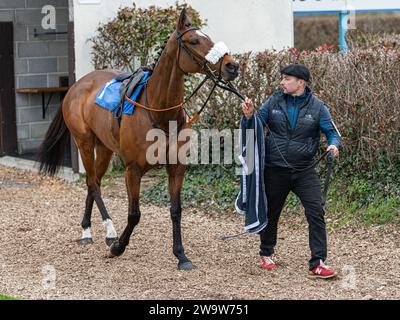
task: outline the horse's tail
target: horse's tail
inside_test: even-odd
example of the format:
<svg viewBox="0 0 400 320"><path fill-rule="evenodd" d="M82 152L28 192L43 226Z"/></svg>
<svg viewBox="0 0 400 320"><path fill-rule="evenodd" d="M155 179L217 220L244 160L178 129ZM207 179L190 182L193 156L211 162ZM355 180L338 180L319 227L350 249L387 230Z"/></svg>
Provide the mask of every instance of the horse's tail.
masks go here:
<svg viewBox="0 0 400 320"><path fill-rule="evenodd" d="M70 133L66 125L63 117L62 108L60 107L47 132L45 138L40 147L37 156L37 160L40 164L39 172L46 175L54 176L62 165L63 164L64 156L67 146L69 146L69 141Z"/></svg>

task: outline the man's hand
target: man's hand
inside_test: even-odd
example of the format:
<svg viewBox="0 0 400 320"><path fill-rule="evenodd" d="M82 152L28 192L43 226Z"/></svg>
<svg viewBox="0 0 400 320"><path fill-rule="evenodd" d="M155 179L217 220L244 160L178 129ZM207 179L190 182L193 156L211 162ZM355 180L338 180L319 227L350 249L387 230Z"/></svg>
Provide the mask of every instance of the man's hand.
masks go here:
<svg viewBox="0 0 400 320"><path fill-rule="evenodd" d="M333 150L334 156L335 157L339 156L339 152L338 148L334 145L330 145L327 149L327 151Z"/></svg>
<svg viewBox="0 0 400 320"><path fill-rule="evenodd" d="M252 101L248 98L246 96L244 103L242 105L242 110L246 118L250 118L254 113L254 107Z"/></svg>

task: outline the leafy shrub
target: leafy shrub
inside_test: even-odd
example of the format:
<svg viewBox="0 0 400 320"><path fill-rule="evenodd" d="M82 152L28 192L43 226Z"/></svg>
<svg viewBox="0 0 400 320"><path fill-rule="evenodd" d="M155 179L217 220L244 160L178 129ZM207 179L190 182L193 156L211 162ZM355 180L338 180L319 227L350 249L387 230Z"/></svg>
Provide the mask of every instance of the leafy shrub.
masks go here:
<svg viewBox="0 0 400 320"><path fill-rule="evenodd" d="M92 61L96 69L102 69L109 68L134 71L136 67L135 59L139 59L141 66L146 66L156 57L157 53L175 29L181 10L185 7L189 8L193 24L200 27L205 24L200 17L197 11L183 4L176 2L174 7L163 8L152 6L145 8L137 8L135 4L131 7L124 7L119 10L116 18L109 22L99 25L96 35L89 40L92 42Z"/></svg>

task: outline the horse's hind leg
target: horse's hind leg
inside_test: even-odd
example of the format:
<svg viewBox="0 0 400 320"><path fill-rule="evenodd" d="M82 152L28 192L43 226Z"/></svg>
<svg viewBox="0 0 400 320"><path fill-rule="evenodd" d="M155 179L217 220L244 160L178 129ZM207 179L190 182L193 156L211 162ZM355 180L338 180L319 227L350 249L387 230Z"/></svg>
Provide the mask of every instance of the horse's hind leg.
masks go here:
<svg viewBox="0 0 400 320"><path fill-rule="evenodd" d="M94 200L94 198L91 193L89 190L86 199L85 210L83 218L81 225L83 230L82 233L82 237L80 241L80 245L85 245L93 243L91 232L90 230L91 226L91 217Z"/></svg>
<svg viewBox="0 0 400 320"><path fill-rule="evenodd" d="M94 135L88 135L88 139L84 139L87 141L75 139L76 143L80 152L83 164L86 171L86 182L88 190L85 206L85 210L83 218L81 225L83 230L82 233L82 237L80 241L80 245L85 245L93 243L91 232L91 218L94 200L93 187L96 181L95 177L94 156Z"/></svg>
<svg viewBox="0 0 400 320"><path fill-rule="evenodd" d="M107 148L98 140L96 140L96 145L95 149L96 153L95 164L97 183L99 190L99 198L97 202L95 198L95 200L99 208L103 223L106 229L106 243L109 247L117 238L117 234L113 224L112 220L107 211L104 205L103 201L101 197L101 180L108 168L113 152Z"/></svg>
<svg viewBox="0 0 400 320"><path fill-rule="evenodd" d="M178 258L178 270L191 270L193 266L190 260L185 256L184 248L182 243L181 228L181 190L184 178L185 167L180 164L175 165L168 165L167 169L169 177L169 190L171 205L170 211L173 228L173 251L174 255Z"/></svg>
<svg viewBox="0 0 400 320"><path fill-rule="evenodd" d="M89 133L85 139L75 139L79 149L84 167L86 171L86 181L88 189L84 216L82 222L83 233L80 243L84 245L92 242L92 238L90 230L91 224L91 215L94 201L96 203L103 218L103 222L107 229L106 243L111 243L116 237L116 233L110 217L108 214L101 196L100 187L100 182L102 177L106 171L112 155L112 152L99 144L96 147L96 161L94 156L95 140L94 134L89 135Z"/></svg>

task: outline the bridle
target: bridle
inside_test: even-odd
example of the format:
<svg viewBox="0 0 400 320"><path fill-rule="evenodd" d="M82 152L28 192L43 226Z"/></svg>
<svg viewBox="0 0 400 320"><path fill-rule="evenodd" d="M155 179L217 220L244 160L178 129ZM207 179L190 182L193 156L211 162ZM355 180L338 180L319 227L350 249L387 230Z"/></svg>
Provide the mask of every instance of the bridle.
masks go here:
<svg viewBox="0 0 400 320"><path fill-rule="evenodd" d="M204 79L200 83L189 97L185 100L184 105L189 101L208 80L211 80L214 84L210 91L207 98L200 109L188 122L192 122L200 116L200 114L204 109L212 95L216 87L229 91L235 94L244 101L245 99L243 95L239 93L237 89L228 81L223 80L221 71L222 67L222 61L224 56L220 57L219 62L220 66L218 72L212 70L210 66L210 62L203 57L202 57L189 47L182 41L182 37L187 33L191 31L199 31L199 28L193 27L189 28L183 32L176 31L176 39L178 43L177 65L186 75L186 73L180 66L179 61L181 54L181 49L183 49L188 55L200 68L206 75ZM187 114L186 108L184 109Z"/></svg>
<svg viewBox="0 0 400 320"><path fill-rule="evenodd" d="M129 97L125 96L125 99L136 106L147 110L151 121L154 128L159 128L156 123L150 112L164 112L182 108L186 114L189 120L186 122L190 127L194 121L199 118L200 115L205 108L211 97L215 89L218 87L233 93L243 100L245 99L231 83L222 79L222 72L221 74L223 55L218 61L220 64L218 72L211 69L210 62L188 46L182 41L182 37L187 33L191 31L196 31L201 30L192 26L183 32L176 31L176 38L178 45L177 59L176 63L179 69L185 74L187 74L180 66L180 59L182 50L195 62L206 75L204 78L185 101L175 106L163 109L156 109L145 106L131 100ZM200 89L208 80L212 80L213 85L205 101L200 109L191 117L185 107L187 103ZM146 82L145 87L146 104L148 105L147 100L147 87ZM178 132L182 128L185 121L183 121L178 127Z"/></svg>
<svg viewBox="0 0 400 320"><path fill-rule="evenodd" d="M208 75L214 75L217 79L218 77L219 80L220 76L216 77L214 72L211 69L209 65L207 60L189 47L183 42L182 37L187 33L191 31L199 31L199 29L194 27L188 29L181 33L178 31L176 31L176 38L179 48L178 46L177 61L177 65L179 68L183 73L188 74L187 72L183 70L180 66L180 63L181 49L185 50L185 51L193 61L195 61L202 71L203 71ZM222 63L220 60L220 72ZM221 59L223 58L222 56Z"/></svg>

